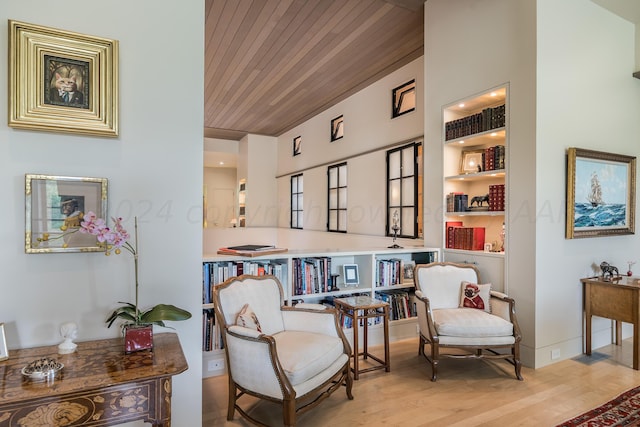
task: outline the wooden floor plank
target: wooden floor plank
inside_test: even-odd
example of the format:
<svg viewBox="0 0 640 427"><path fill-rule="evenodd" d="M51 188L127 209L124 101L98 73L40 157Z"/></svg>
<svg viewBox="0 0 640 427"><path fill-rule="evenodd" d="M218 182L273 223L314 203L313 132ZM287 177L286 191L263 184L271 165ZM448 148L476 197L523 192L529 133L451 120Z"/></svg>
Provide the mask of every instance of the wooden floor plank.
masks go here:
<svg viewBox="0 0 640 427"><path fill-rule="evenodd" d="M512 366L503 361L444 360L440 363L438 382L430 382L431 371L426 361L417 355L417 338L391 343L391 372L377 371L362 374L353 387L354 401L347 400L344 392L338 391L316 408L300 416L298 425L304 427L345 426L458 426L537 426L553 426L602 404L633 387L640 385L640 372L632 369L632 343L630 339L624 341L622 346L609 345L594 351L591 357L584 355L535 370L525 367L521 370L525 381L516 381ZM227 376L203 379L203 427L220 426L251 426L237 414L233 421L226 421L227 387ZM272 426L282 425L280 408L272 403L245 398L245 408L249 401L250 413Z"/></svg>

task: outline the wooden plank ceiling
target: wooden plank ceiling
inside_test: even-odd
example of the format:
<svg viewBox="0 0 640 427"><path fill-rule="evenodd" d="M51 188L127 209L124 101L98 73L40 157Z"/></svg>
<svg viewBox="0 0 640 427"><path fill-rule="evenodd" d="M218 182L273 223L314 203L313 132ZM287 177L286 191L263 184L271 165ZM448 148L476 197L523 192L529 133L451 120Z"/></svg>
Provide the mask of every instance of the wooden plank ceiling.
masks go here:
<svg viewBox="0 0 640 427"><path fill-rule="evenodd" d="M247 133L278 136L423 54L423 0L206 0L205 47L205 76L204 137L240 139Z"/></svg>

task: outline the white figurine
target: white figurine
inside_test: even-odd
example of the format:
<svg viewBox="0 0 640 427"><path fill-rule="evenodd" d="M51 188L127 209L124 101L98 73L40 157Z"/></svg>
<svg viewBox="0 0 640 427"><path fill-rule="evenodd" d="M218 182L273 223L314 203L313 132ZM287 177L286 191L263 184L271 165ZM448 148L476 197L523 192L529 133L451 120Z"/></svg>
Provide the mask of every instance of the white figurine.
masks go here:
<svg viewBox="0 0 640 427"><path fill-rule="evenodd" d="M58 347L58 354L67 354L75 352L78 344L73 343L73 340L77 338L77 327L76 323L72 322L66 322L61 325L60 329L60 333L64 340Z"/></svg>

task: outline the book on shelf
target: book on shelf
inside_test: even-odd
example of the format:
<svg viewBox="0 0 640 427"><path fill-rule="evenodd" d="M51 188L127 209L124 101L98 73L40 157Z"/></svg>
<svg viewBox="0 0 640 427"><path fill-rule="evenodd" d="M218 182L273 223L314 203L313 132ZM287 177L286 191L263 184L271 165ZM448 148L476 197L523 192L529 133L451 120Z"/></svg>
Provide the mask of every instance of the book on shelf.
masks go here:
<svg viewBox="0 0 640 427"><path fill-rule="evenodd" d="M468 210L468 195L460 192L450 192L446 197L447 212L464 212Z"/></svg>
<svg viewBox="0 0 640 427"><path fill-rule="evenodd" d="M223 255L230 255L251 257L260 256L284 252L288 252L286 248L278 248L274 246L270 245L242 245L238 246L224 247L218 249L217 253Z"/></svg>

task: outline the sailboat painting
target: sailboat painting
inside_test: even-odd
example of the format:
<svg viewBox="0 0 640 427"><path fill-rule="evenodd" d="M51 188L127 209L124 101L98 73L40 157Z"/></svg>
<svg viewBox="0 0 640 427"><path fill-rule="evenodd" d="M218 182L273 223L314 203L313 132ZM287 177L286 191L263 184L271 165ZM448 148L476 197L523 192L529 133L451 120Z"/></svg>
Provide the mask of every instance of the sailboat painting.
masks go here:
<svg viewBox="0 0 640 427"><path fill-rule="evenodd" d="M568 153L567 206L567 238L590 237L634 233L635 197L635 157L593 151L574 148L569 148Z"/></svg>

